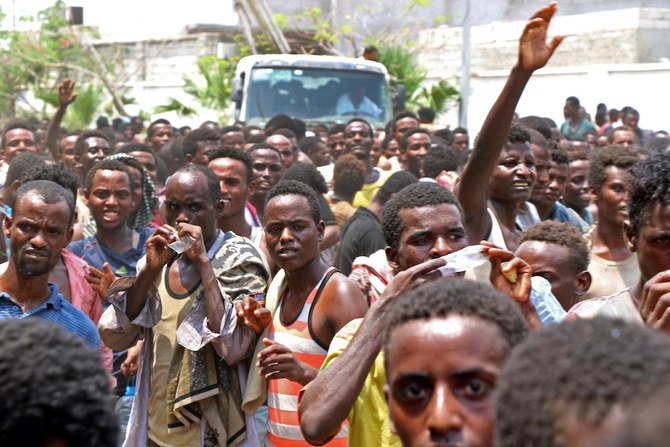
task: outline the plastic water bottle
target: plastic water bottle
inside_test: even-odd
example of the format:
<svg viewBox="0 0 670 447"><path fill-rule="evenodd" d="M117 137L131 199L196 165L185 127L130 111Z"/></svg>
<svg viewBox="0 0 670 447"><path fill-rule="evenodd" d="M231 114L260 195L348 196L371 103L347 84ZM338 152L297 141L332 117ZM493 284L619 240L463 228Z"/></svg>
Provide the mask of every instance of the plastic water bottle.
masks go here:
<svg viewBox="0 0 670 447"><path fill-rule="evenodd" d="M531 279L531 286L530 301L534 306L544 326L548 326L553 324L557 324L563 321L567 313L562 307L551 291L551 285L544 277L534 276Z"/></svg>
<svg viewBox="0 0 670 447"><path fill-rule="evenodd" d="M134 375L132 379L126 387L124 396L120 397L117 402L115 407L115 411L119 418L120 428L119 439L118 446L122 446L126 433L126 429L129 422L133 398L135 394L135 386Z"/></svg>

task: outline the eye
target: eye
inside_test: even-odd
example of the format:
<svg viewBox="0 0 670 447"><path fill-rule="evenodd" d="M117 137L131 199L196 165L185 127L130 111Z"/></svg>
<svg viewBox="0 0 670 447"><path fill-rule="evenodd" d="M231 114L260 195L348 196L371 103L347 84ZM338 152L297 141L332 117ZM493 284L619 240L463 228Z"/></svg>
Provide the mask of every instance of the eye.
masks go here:
<svg viewBox="0 0 670 447"><path fill-rule="evenodd" d="M505 160L501 162L498 164L506 168L513 168L517 166L518 165L518 161L516 160Z"/></svg>
<svg viewBox="0 0 670 447"><path fill-rule="evenodd" d="M412 404L426 399L432 394L432 385L427 382L429 381L417 380L410 380L406 381L402 381L401 383L394 387L393 394L397 401L403 404Z"/></svg>
<svg viewBox="0 0 670 447"><path fill-rule="evenodd" d="M480 379L469 379L465 385L465 394L470 397L479 398L485 397L490 393L491 389L490 385L486 382Z"/></svg>

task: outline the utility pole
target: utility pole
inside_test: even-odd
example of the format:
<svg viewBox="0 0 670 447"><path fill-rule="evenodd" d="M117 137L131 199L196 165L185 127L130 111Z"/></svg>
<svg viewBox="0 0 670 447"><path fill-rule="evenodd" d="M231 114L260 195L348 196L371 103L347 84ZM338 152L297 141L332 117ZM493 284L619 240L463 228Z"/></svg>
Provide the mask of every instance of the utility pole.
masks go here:
<svg viewBox="0 0 670 447"><path fill-rule="evenodd" d="M241 0L234 0L234 7L240 19L244 34L246 40L252 54L257 54L256 48L250 21L248 8L246 6Z"/></svg>
<svg viewBox="0 0 670 447"><path fill-rule="evenodd" d="M272 44L279 53L290 53L290 47L283 34L272 17L272 13L265 0L239 0L254 16L260 28L266 35Z"/></svg>
<svg viewBox="0 0 670 447"><path fill-rule="evenodd" d="M470 8L470 4L471 0L465 0L465 13L462 26L462 60L460 86L459 117L459 126L467 129L468 117L468 104L470 93L470 29L471 25Z"/></svg>

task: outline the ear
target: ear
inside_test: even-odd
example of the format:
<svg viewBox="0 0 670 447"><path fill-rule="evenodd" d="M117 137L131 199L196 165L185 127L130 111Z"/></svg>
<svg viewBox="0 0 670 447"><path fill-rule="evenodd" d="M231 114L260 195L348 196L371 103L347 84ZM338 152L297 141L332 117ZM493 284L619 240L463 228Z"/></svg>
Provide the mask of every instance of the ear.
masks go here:
<svg viewBox="0 0 670 447"><path fill-rule="evenodd" d="M84 190L84 193L82 197L82 202L88 207L90 207L90 204L88 198L88 191Z"/></svg>
<svg viewBox="0 0 670 447"><path fill-rule="evenodd" d="M390 392L388 383L384 385L384 394L387 405L387 406L390 410ZM393 420L391 416L389 410L389 428L390 432L396 435L397 435L397 431Z"/></svg>
<svg viewBox="0 0 670 447"><path fill-rule="evenodd" d="M10 228L12 224L12 217L8 215L5 215L4 219L5 229L4 227L5 236L8 238L10 238Z"/></svg>
<svg viewBox="0 0 670 447"><path fill-rule="evenodd" d="M316 227L317 228L318 240L319 244L323 241L325 232L325 225L324 221L320 220Z"/></svg>
<svg viewBox="0 0 670 447"><path fill-rule="evenodd" d="M388 246L385 247L385 252L387 260L387 262L394 272L395 272L399 269L398 256L398 250Z"/></svg>
<svg viewBox="0 0 670 447"><path fill-rule="evenodd" d="M11 197L14 197L16 192L20 186L21 184L22 183L18 180L14 180L9 187L9 188L11 192Z"/></svg>
<svg viewBox="0 0 670 447"><path fill-rule="evenodd" d="M256 190L256 183L253 179L252 181L248 183L247 192L247 198L253 196Z"/></svg>
<svg viewBox="0 0 670 447"><path fill-rule="evenodd" d="M223 214L225 206L225 204L223 200L218 200L215 204L215 218L218 222L218 220Z"/></svg>
<svg viewBox="0 0 670 447"><path fill-rule="evenodd" d="M186 153L185 156L187 163L192 163L192 159L195 157L192 154Z"/></svg>
<svg viewBox="0 0 670 447"><path fill-rule="evenodd" d="M592 277L589 271L582 271L576 276L575 281L575 289L574 294L580 297L584 295L589 289L591 285L592 281Z"/></svg>
<svg viewBox="0 0 670 447"><path fill-rule="evenodd" d="M638 238L635 234L630 224L630 220L625 220L623 224L624 236L626 240L627 245L631 252L636 252L637 250Z"/></svg>

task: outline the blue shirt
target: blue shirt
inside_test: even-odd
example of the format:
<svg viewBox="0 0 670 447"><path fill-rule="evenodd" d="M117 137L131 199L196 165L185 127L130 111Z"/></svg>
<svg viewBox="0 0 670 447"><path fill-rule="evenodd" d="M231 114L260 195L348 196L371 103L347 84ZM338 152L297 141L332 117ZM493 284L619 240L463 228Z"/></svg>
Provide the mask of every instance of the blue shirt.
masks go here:
<svg viewBox="0 0 670 447"><path fill-rule="evenodd" d="M136 227L133 229L139 236L136 246L123 253L116 252L102 244L98 241L95 235L72 243L68 246L68 250L84 260L90 265L102 271L104 262L108 262L111 269L117 277L135 275L137 262L146 253L145 244L153 232L152 229Z"/></svg>
<svg viewBox="0 0 670 447"><path fill-rule="evenodd" d="M50 296L44 303L31 309L24 313L19 305L13 301L9 295L0 291L0 319L13 318L22 318L31 317L40 318L60 326L67 331L81 337L90 346L99 350L100 344L100 339L96 328L92 321L81 311L65 300L55 284L49 283Z"/></svg>

